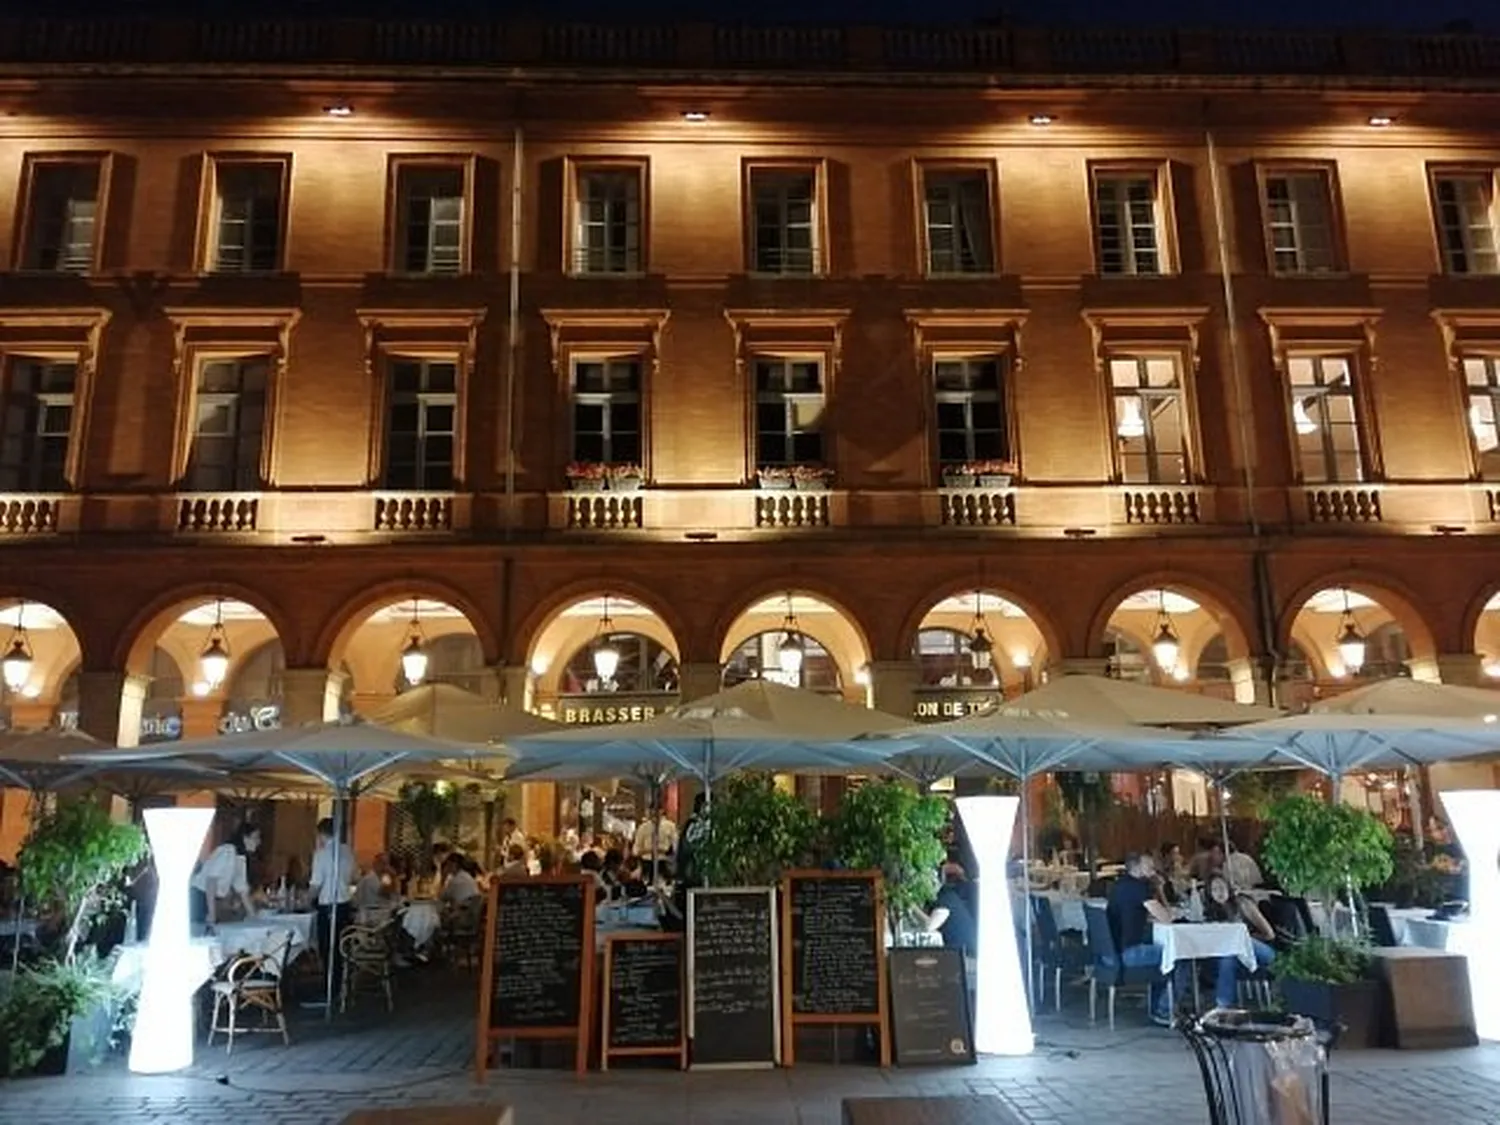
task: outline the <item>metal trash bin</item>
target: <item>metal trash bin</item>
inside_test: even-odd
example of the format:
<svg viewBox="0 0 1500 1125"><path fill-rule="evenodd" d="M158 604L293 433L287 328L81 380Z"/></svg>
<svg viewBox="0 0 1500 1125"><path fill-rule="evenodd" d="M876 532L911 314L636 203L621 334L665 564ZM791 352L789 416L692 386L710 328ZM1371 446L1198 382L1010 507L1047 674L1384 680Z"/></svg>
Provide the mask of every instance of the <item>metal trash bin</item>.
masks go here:
<svg viewBox="0 0 1500 1125"><path fill-rule="evenodd" d="M1327 1056L1329 1041L1306 1016L1237 1009L1215 1009L1200 1018L1178 1024L1198 1060L1208 1101L1211 1125L1328 1125L1330 1119Z"/></svg>

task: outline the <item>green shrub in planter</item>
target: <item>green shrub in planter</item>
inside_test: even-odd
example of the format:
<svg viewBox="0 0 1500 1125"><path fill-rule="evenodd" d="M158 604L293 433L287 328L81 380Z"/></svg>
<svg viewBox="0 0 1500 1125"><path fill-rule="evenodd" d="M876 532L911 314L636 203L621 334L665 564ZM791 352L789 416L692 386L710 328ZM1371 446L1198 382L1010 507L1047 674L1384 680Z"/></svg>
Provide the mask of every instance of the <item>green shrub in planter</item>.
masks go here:
<svg viewBox="0 0 1500 1125"><path fill-rule="evenodd" d="M716 886L774 886L785 870L816 862L820 826L815 813L795 797L777 788L771 776L762 774L738 774L715 786L708 814L708 834L697 850L697 861L707 883Z"/></svg>
<svg viewBox="0 0 1500 1125"><path fill-rule="evenodd" d="M846 790L831 831L834 856L845 867L856 870L879 869L883 875L887 905L893 926L913 908L925 908L939 890L938 870L946 854L940 835L947 819L947 806L941 798L921 794L913 787L892 779L856 785Z"/></svg>
<svg viewBox="0 0 1500 1125"><path fill-rule="evenodd" d="M109 965L89 950L83 950L70 963L54 960L23 968L0 995L0 1070L10 1076L45 1071L61 1073L67 1060L98 1062L107 1050L113 1027L113 1014L123 998L111 979ZM92 1018L99 1013L106 1013L103 1020ZM91 1030L100 1024L96 1037ZM70 1045L73 1036L81 1040Z"/></svg>

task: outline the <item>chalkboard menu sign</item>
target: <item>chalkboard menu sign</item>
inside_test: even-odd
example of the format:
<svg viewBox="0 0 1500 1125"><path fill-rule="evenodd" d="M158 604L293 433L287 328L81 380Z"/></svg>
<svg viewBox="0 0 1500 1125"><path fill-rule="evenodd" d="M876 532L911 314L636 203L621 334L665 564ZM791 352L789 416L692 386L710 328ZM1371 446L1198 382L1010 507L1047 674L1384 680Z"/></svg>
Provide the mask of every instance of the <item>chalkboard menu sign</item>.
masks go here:
<svg viewBox="0 0 1500 1125"><path fill-rule="evenodd" d="M608 936L604 956L605 987L603 991L603 1045L601 1049L601 1069L608 1069L611 1056L679 1055L679 1065L686 1065L686 1038L684 1024L684 952L682 936L677 934L633 933Z"/></svg>
<svg viewBox="0 0 1500 1125"><path fill-rule="evenodd" d="M779 968L776 934L775 890L768 888L695 889L689 893L688 910L689 1030L693 1067L739 1067L772 1066L780 1061Z"/></svg>
<svg viewBox="0 0 1500 1125"><path fill-rule="evenodd" d="M958 1065L975 1063L966 968L961 950L936 948L893 949L889 954L891 1019L895 1060L898 1065Z"/></svg>
<svg viewBox="0 0 1500 1125"><path fill-rule="evenodd" d="M481 1077L488 1064L490 1040L501 1038L577 1038L577 1071L586 1070L594 972L594 884L591 878L547 877L517 880L496 880L489 889L476 1061Z"/></svg>
<svg viewBox="0 0 1500 1125"><path fill-rule="evenodd" d="M785 991L788 996L784 1056L789 1063L795 1059L794 1030L799 1023L872 1024L881 1029L881 1065L889 1065L889 1042L884 1030L888 996L884 962L884 903L879 872L798 871L787 874L783 888L783 945L787 950Z"/></svg>

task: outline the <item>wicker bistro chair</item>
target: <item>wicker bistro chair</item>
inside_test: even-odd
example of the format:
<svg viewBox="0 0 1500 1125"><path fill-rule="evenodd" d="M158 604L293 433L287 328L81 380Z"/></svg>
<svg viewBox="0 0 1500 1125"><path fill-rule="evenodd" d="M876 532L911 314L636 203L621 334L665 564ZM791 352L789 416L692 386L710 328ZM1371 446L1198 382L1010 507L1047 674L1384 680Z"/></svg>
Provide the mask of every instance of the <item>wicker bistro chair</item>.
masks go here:
<svg viewBox="0 0 1500 1125"><path fill-rule="evenodd" d="M342 977L340 995L340 1012L346 1011L363 984L384 993L387 1011L394 1011L392 953L387 931L392 922L379 927L350 925L339 938L339 953L342 966Z"/></svg>
<svg viewBox="0 0 1500 1125"><path fill-rule="evenodd" d="M1091 958L1090 993L1090 1022L1095 1022L1097 1011L1097 990L1102 985L1107 988L1107 1011L1110 1029L1115 1027L1115 1001L1117 989L1124 987L1146 986L1149 994L1149 987L1159 981L1162 975L1159 968L1153 965L1127 967L1122 963L1109 923L1106 908L1085 902L1084 908L1088 931L1088 941ZM1165 983L1168 990L1169 1010L1175 1006L1170 977Z"/></svg>
<svg viewBox="0 0 1500 1125"><path fill-rule="evenodd" d="M483 923L485 900L483 896L476 896L455 907L440 930L439 938L449 960L455 963L462 958L466 969L472 971L478 961L483 939Z"/></svg>
<svg viewBox="0 0 1500 1125"><path fill-rule="evenodd" d="M280 1033L285 1046L290 1043L284 1011L282 991L282 979L294 935L288 930L278 945L268 952L256 955L242 955L231 962L221 979L214 980L211 985L213 1007L207 1045L212 1045L216 1033L226 1033L226 1054L232 1053L235 1036L250 1033ZM252 1012L259 1016L254 1026L241 1024L240 1016Z"/></svg>

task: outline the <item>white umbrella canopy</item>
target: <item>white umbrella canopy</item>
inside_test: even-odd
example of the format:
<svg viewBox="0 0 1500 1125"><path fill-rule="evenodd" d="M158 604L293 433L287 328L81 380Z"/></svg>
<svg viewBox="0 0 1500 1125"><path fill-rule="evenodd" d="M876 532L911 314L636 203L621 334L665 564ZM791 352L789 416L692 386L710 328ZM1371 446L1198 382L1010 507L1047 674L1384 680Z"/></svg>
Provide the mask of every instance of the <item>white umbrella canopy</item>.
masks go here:
<svg viewBox="0 0 1500 1125"><path fill-rule="evenodd" d="M1309 708L1312 713L1413 716L1478 719L1500 715L1500 690L1419 681L1404 677L1393 677L1368 684L1315 703Z"/></svg>
<svg viewBox="0 0 1500 1125"><path fill-rule="evenodd" d="M51 727L42 729L0 731L0 783L30 790L60 789L85 780L92 780L127 795L139 792L140 782L185 781L222 776L215 771L186 762L159 761L149 772L136 769L121 771L109 765L78 761L77 755L109 751L107 744L75 729Z"/></svg>
<svg viewBox="0 0 1500 1125"><path fill-rule="evenodd" d="M562 729L560 724L523 710L488 700L451 684L432 683L408 690L368 717L371 722L406 733L431 736L455 742L504 744L514 737L539 734Z"/></svg>
<svg viewBox="0 0 1500 1125"><path fill-rule="evenodd" d="M1046 684L999 705L998 714L1016 717L1054 719L1105 727L1140 726L1194 728L1226 727L1277 718L1283 713L1275 709L1222 700L1171 688L1162 688L1104 676L1073 674L1056 677Z"/></svg>
<svg viewBox="0 0 1500 1125"><path fill-rule="evenodd" d="M865 706L804 689L789 687L761 679L751 679L722 691L691 701L673 709L673 713L695 717L730 717L754 719L772 725L785 734L799 739L833 741L854 739L874 732L896 730L908 725L909 721Z"/></svg>
<svg viewBox="0 0 1500 1125"><path fill-rule="evenodd" d="M1271 746L1284 759L1338 779L1351 770L1428 764L1500 751L1500 725L1493 721L1394 714L1320 713L1286 717L1235 728L1229 735L1202 737L1203 754L1216 760L1247 752L1250 742Z"/></svg>

